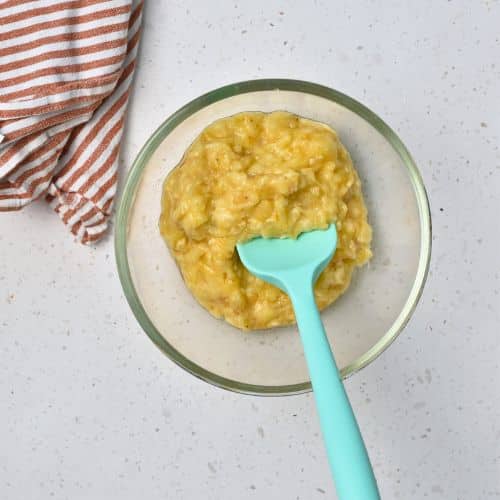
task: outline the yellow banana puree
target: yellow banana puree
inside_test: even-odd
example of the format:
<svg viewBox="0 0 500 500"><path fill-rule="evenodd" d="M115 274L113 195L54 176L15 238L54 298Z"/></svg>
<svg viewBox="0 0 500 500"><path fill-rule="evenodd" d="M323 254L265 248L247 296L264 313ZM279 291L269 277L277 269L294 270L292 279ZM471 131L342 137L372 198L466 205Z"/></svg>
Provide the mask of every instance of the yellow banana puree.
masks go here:
<svg viewBox="0 0 500 500"><path fill-rule="evenodd" d="M245 112L219 120L206 127L190 146L179 164L168 176L164 183L159 227L161 233L178 265L187 286L199 303L217 318L223 318L232 325L245 330L262 329L293 323L294 316L290 301L281 290L251 275L241 264L235 247L237 243L259 236L270 237L295 237L304 231L323 228L335 222L338 233L338 245L334 257L319 278L315 286L316 301L320 309L327 307L348 288L354 269L366 263L371 257L370 245L372 236L359 179L349 154L334 130L324 124L281 111L271 113Z"/></svg>

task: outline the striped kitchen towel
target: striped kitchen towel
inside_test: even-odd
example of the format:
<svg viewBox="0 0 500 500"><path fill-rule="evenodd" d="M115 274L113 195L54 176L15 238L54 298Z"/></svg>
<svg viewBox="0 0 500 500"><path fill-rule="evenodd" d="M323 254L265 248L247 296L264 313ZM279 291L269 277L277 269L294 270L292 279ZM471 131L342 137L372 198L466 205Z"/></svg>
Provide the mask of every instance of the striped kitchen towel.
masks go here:
<svg viewBox="0 0 500 500"><path fill-rule="evenodd" d="M0 211L17 210L44 196L79 241L90 244L105 234L116 191L118 157L126 110L138 47L143 0L0 0Z"/></svg>

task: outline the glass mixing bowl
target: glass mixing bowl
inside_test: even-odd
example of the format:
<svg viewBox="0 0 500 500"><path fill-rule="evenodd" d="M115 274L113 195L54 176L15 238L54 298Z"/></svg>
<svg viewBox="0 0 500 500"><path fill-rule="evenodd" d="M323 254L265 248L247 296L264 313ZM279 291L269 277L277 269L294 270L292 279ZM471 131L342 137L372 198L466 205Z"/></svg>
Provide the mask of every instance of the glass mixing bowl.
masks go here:
<svg viewBox="0 0 500 500"><path fill-rule="evenodd" d="M431 222L428 202L422 179L409 153L397 135L376 115L357 101L330 88L302 81L286 80L255 80L225 86L195 99L168 118L145 144L130 170L118 209L115 246L119 275L128 301L139 323L156 345L171 359L197 377L221 387L243 393L267 395L299 394L311 389L300 339L294 326L263 331L243 332L212 316L198 304L188 290L159 232L158 223L162 185L169 171L178 164L184 152L202 129L217 119L245 111L262 111L285 110L329 125L336 130L351 155L362 182L370 222L373 228L373 257L369 264L357 271L347 292L321 314L343 377L347 377L372 361L392 343L409 319L421 294L428 270L431 244Z"/></svg>

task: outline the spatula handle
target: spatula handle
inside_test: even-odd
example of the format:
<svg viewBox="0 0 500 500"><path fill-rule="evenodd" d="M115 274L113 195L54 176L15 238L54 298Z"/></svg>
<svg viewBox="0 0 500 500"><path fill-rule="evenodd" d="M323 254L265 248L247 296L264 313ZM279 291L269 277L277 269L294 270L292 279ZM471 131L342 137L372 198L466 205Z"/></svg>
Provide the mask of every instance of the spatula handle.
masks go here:
<svg viewBox="0 0 500 500"><path fill-rule="evenodd" d="M334 479L339 500L380 500L377 485L366 449L357 423L338 371L314 298L312 286L303 287L304 280L299 280L297 285L288 290L294 307L296 318L302 341L319 414L321 426Z"/></svg>

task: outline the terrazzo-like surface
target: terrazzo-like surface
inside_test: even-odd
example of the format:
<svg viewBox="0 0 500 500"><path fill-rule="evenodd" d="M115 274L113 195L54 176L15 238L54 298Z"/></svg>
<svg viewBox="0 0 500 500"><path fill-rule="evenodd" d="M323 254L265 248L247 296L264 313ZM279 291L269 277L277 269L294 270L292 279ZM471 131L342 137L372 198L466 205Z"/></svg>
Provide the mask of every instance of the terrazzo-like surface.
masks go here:
<svg viewBox="0 0 500 500"><path fill-rule="evenodd" d="M496 2L389 2L381 11L375 2L300 2L296 1L204 2L184 1L150 1L146 8L141 57L122 156L123 175L142 144L167 115L201 93L230 82L259 77L285 77L309 80L328 85L359 99L383 117L401 135L420 167L430 195L434 228L434 246L430 277L421 304L402 337L378 360L346 383L369 449L384 499L484 500L500 497L500 307L499 224L500 202L500 4ZM268 399L240 396L210 386L188 375L164 357L141 331L123 298L115 267L111 237L92 249L75 244L47 207L40 203L18 214L0 214L0 495L1 500L87 499L210 500L254 499L301 500L335 498L311 396Z"/></svg>

